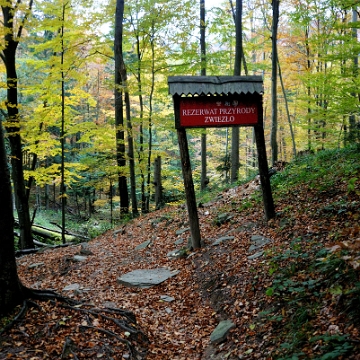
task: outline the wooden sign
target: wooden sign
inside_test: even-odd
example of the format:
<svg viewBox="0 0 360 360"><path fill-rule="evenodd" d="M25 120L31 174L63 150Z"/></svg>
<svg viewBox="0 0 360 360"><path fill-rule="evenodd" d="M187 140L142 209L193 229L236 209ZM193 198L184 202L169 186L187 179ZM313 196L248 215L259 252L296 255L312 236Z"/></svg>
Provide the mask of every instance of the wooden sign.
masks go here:
<svg viewBox="0 0 360 360"><path fill-rule="evenodd" d="M245 102L238 97L234 96L197 96L195 97L181 97L179 105L180 109L180 127L214 127L245 126L253 126L257 124L259 119L258 112L258 107L256 103L252 102Z"/></svg>
<svg viewBox="0 0 360 360"><path fill-rule="evenodd" d="M168 78L169 88L169 93L173 96L175 117L175 126L177 130L184 183L192 243L194 249L201 247L201 241L199 221L195 194L186 132L186 128L193 127L219 127L242 126L253 126L258 153L259 172L264 202L266 220L275 217L275 212L271 189L266 153L263 120L263 107L262 103L263 85L262 77L256 76L175 76Z"/></svg>

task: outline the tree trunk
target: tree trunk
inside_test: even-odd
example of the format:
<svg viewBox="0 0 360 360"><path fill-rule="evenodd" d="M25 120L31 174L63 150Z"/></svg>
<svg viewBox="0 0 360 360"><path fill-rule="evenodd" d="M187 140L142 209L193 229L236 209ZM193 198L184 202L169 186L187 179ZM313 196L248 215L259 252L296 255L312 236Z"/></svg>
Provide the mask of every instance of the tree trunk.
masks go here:
<svg viewBox="0 0 360 360"><path fill-rule="evenodd" d="M205 4L205 0L200 0L200 38L201 60L201 76L206 76L206 35L205 31L206 29ZM201 190L206 189L208 183L207 174L207 138L206 129L203 129L201 136Z"/></svg>
<svg viewBox="0 0 360 360"><path fill-rule="evenodd" d="M292 142L293 152L293 156L296 157L296 147L294 134L291 120L290 115L288 103L285 89L282 76L281 69L279 61L277 61L279 74L279 77L281 85L284 98L286 112L290 130Z"/></svg>
<svg viewBox="0 0 360 360"><path fill-rule="evenodd" d="M307 95L308 99L307 104L308 104L307 113L308 122L307 123L308 127L307 134L308 146L308 150L312 149L311 128L312 119L311 118L311 102L310 98L311 94L311 87L309 84L307 87ZM311 70L311 57L309 41L309 34L310 30L307 26L305 33L305 38L306 58L306 70L309 74Z"/></svg>
<svg viewBox="0 0 360 360"><path fill-rule="evenodd" d="M138 159L140 172L141 182L141 211L143 214L148 212L149 210L147 207L147 197L150 195L145 191L149 188L146 185L146 178L145 176L146 172L144 167L142 164L145 158L144 147L144 126L143 122L144 118L144 103L142 91L142 83L141 64L142 58L140 48L140 39L138 33L136 33L136 48L137 62L136 75L138 91L139 95L138 96L139 100L140 114L139 139L140 145L138 153Z"/></svg>
<svg viewBox="0 0 360 360"><path fill-rule="evenodd" d="M21 36L22 25L17 32L17 39L14 38L16 30L14 28L16 23L14 18L15 10L9 6L2 6L3 18L3 25L5 29L4 42L7 46L0 54L6 68L7 88L7 99L6 103L7 109L7 124L6 129L9 135L9 139L11 150L12 175L15 195L15 200L20 226L20 248L33 248L34 246L31 231L31 224L29 210L29 205L25 187L25 183L22 164L23 164L23 158L21 142L18 103L17 77L16 66L16 52L18 40ZM32 1L29 4L29 9L31 9ZM26 19L24 17L22 24Z"/></svg>
<svg viewBox="0 0 360 360"><path fill-rule="evenodd" d="M353 112L349 117L349 131L346 137L349 144L353 144L355 140L359 140L359 130L357 130L356 121L356 116ZM359 71L358 66L358 56L356 53L353 59L353 74L354 82L358 75ZM355 6L352 11L352 21L354 25L357 22L358 18L357 8L356 10ZM353 36L354 42L358 41L358 32L356 27L355 26L352 30L352 34ZM353 97L358 98L358 94L354 92L352 95Z"/></svg>
<svg viewBox="0 0 360 360"><path fill-rule="evenodd" d="M0 242L0 315L6 313L14 308L15 306L23 301L24 297L21 284L17 274L14 247L14 220L12 208L12 196L9 171L7 163L6 153L4 143L3 130L1 125L0 128L0 205L0 234L1 232Z"/></svg>
<svg viewBox="0 0 360 360"><path fill-rule="evenodd" d="M115 114L116 136L116 144L117 164L119 168L119 174L118 178L120 201L120 213L128 213L129 205L129 200L126 175L124 175L126 163L125 152L125 139L123 109L123 97L121 75L121 67L123 66L122 51L123 25L124 0L117 0L116 4L115 25L114 51L115 61Z"/></svg>
<svg viewBox="0 0 360 360"><path fill-rule="evenodd" d="M161 158L162 157L158 156L155 160L154 169L154 175L155 195L155 202L156 210L160 209L164 204L163 197L162 189L161 168Z"/></svg>
<svg viewBox="0 0 360 360"><path fill-rule="evenodd" d="M191 166L189 154L187 137L185 127L177 129L179 145L180 152L182 164L182 170L184 181L186 200L189 218L189 222L193 248L196 249L201 247L201 237L200 233L199 220L196 205L196 197L194 189Z"/></svg>
<svg viewBox="0 0 360 360"><path fill-rule="evenodd" d="M129 165L130 175L130 189L132 209L132 213L134 217L138 216L138 209L136 193L136 188L135 165L135 158L133 138L133 134L131 116L131 108L127 77L127 72L121 45L121 53L118 54L120 63L120 71L121 83L123 91L124 91L125 109L127 128L128 152ZM140 75L140 68L138 68L138 89L141 90ZM142 97L139 99L142 100ZM138 56L138 60L140 59ZM121 40L122 42L122 35ZM120 19L117 20L120 21Z"/></svg>
<svg viewBox="0 0 360 360"><path fill-rule="evenodd" d="M132 209L132 213L134 217L138 216L138 212L136 192L135 164L134 146L133 142L132 125L131 118L130 99L128 90L127 85L127 76L125 64L123 64L122 71L122 78L123 86L125 89L125 100L126 112L128 139L128 153L129 157L130 179L130 188Z"/></svg>
<svg viewBox="0 0 360 360"><path fill-rule="evenodd" d="M150 42L151 50L151 85L149 97L148 101L149 103L148 127L148 147L147 170L147 184L148 188L147 195L147 201L146 208L149 212L150 204L150 196L151 190L150 186L151 182L151 161L153 141L153 135L152 130L153 122L152 124L153 114L153 102L155 87L155 83L156 79L155 77L156 73L155 66L155 36L154 19L151 26L151 34L152 34Z"/></svg>
<svg viewBox="0 0 360 360"><path fill-rule="evenodd" d="M242 31L242 0L236 0L235 26L236 32L235 62L234 67L234 76L241 76L241 63L243 56ZM238 173L240 165L239 158L239 126L232 127L232 139L231 162L231 183L238 181Z"/></svg>
<svg viewBox="0 0 360 360"><path fill-rule="evenodd" d="M272 110L271 137L272 160L272 164L276 163L278 159L277 127L278 126L277 119L277 35L279 12L279 0L272 0L273 12L272 35L272 77L271 88Z"/></svg>
<svg viewBox="0 0 360 360"><path fill-rule="evenodd" d="M240 165L239 158L239 139L240 135L239 126L234 126L236 127L232 127L231 146L231 169L230 173L231 179L231 183L237 182L238 178L238 173Z"/></svg>
<svg viewBox="0 0 360 360"><path fill-rule="evenodd" d="M65 50L64 45L64 29L65 15L66 5L63 5L62 14L61 39L61 131L60 135L61 147L61 178L60 189L61 203L62 225L62 243L65 244L66 242L65 234L66 220L66 195L65 172L65 76L63 67L64 63L64 54Z"/></svg>

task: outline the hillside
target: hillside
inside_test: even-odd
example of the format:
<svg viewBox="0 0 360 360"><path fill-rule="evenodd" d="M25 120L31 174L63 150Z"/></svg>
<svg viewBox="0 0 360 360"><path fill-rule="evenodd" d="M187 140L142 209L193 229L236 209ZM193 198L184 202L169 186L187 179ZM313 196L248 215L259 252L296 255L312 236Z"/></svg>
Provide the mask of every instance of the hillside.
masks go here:
<svg viewBox="0 0 360 360"><path fill-rule="evenodd" d="M326 151L298 159L271 177L277 217L267 223L264 218L259 187L255 180L211 196L198 207L203 247L197 251L188 251L178 258L171 257L169 253L186 246L188 238L187 213L184 206L170 206L134 220L114 231L109 231L86 244L51 250L18 258L19 276L27 286L42 289L52 289L70 298L84 301L87 305L62 306L58 303L42 302L28 310L25 317L1 335L0 359L14 358L19 359L125 359L146 357L130 351L147 351L147 359L360 359L360 220L360 151L356 147L344 150ZM122 285L116 279L134 269L166 268L180 272L157 286L141 289ZM91 310L95 307L127 309L136 314L137 326L122 321L123 327ZM210 335L221 320L230 319L234 325L224 342L211 344Z"/></svg>

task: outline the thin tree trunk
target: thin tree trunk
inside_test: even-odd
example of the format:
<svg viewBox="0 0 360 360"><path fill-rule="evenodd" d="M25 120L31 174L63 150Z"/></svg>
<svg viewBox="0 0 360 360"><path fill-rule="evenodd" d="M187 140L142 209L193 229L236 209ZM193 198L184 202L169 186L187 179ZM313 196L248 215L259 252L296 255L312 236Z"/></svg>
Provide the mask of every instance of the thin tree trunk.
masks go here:
<svg viewBox="0 0 360 360"><path fill-rule="evenodd" d="M290 115L287 98L285 89L282 76L281 69L279 61L277 61L279 74L279 77L281 85L284 98L286 112L290 130L293 148L293 155L295 158L296 154L296 147L294 134L291 120Z"/></svg>
<svg viewBox="0 0 360 360"><path fill-rule="evenodd" d="M114 222L113 219L113 193L112 189L113 185L112 183L112 179L110 177L109 182L109 189L110 205L110 222L112 226Z"/></svg>
<svg viewBox="0 0 360 360"><path fill-rule="evenodd" d="M124 127L123 104L123 99L121 75L121 69L123 65L123 54L122 49L123 27L124 0L117 0L116 4L115 25L114 51L115 59L115 115L116 137L116 150L117 164L119 168L118 182L120 199L120 212L123 214L129 212L129 199L127 185L127 181L124 169L126 165L125 150L125 136Z"/></svg>
<svg viewBox="0 0 360 360"><path fill-rule="evenodd" d="M230 158L229 151L229 128L226 128L226 136L225 153L225 162L229 162ZM225 175L225 183L228 183L229 181L229 171L226 166Z"/></svg>
<svg viewBox="0 0 360 360"><path fill-rule="evenodd" d="M187 207L188 208L189 222L193 248L196 249L201 247L201 237L200 233L199 220L196 205L196 197L194 189L191 166L189 154L187 137L185 127L177 129L179 145L180 152L182 164L182 169L184 181L185 190Z"/></svg>
<svg viewBox="0 0 360 360"><path fill-rule="evenodd" d="M144 116L144 104L142 92L141 62L140 41L138 34L136 34L137 68L137 73L136 77L137 77L139 105L140 109L140 123L139 132L140 137L139 141L140 143L140 147L138 153L138 159L140 172L141 182L141 212L146 214L149 210L147 207L147 197L150 195L145 193L147 188L146 185L145 170L142 165L145 157L144 152L144 126L143 122Z"/></svg>
<svg viewBox="0 0 360 360"><path fill-rule="evenodd" d="M356 117L354 113L350 113L352 114L349 117L349 130L347 136L348 143L352 144L357 137L359 141L359 130L357 130L356 125ZM358 60L358 54L355 54L355 55L353 59L353 77L355 80L358 76L359 71ZM352 21L354 25L357 22L358 18L357 8L352 9ZM358 32L356 27L355 26L352 30L352 34L354 42L358 41ZM357 98L358 96L359 95L354 92L352 95L353 97Z"/></svg>
<svg viewBox="0 0 360 360"><path fill-rule="evenodd" d="M278 160L278 154L277 131L278 124L277 113L277 52L277 36L279 13L279 0L272 0L273 13L272 34L272 77L271 88L272 110L271 137L272 160L272 164L275 164Z"/></svg>
<svg viewBox="0 0 360 360"><path fill-rule="evenodd" d="M241 64L243 56L242 33L242 0L236 0L235 26L236 32L235 60L234 69L234 76L241 76ZM238 173L240 165L239 156L239 126L234 126L236 127L232 127L232 137L231 160L231 183L238 181Z"/></svg>
<svg viewBox="0 0 360 360"><path fill-rule="evenodd" d="M151 50L151 87L149 97L149 104L148 127L148 149L147 172L147 184L148 188L147 195L148 193L147 199L147 203L146 207L149 211L150 205L150 196L151 188L150 190L151 178L151 167L152 145L152 141L153 137L152 130L152 126L153 104L153 98L155 87L155 48L154 37L155 36L151 36L151 42L150 40ZM153 20L151 30L153 35L154 35L154 22Z"/></svg>
<svg viewBox="0 0 360 360"><path fill-rule="evenodd" d="M242 47L241 55L242 67L243 65L245 75L248 75L248 71L247 64L244 51L243 50L243 44ZM233 5L233 1L231 0L229 0L230 5L233 17L234 23L235 25L236 23L236 13L235 9ZM241 6L242 8L242 4L241 2ZM241 20L242 22L242 19Z"/></svg>
<svg viewBox="0 0 360 360"><path fill-rule="evenodd" d="M133 133L131 117L130 100L127 78L127 71L124 59L123 53L121 51L120 56L120 75L122 88L124 89L125 111L126 115L127 129L128 151L129 162L130 178L130 189L132 209L132 214L134 217L138 216L138 210L136 192L135 164L134 146L133 139Z"/></svg>
<svg viewBox="0 0 360 360"><path fill-rule="evenodd" d="M155 195L155 206L157 210L161 208L164 204L163 197L162 189L161 170L161 158L162 157L158 156L155 160L154 167L154 175Z"/></svg>
<svg viewBox="0 0 360 360"><path fill-rule="evenodd" d="M33 176L30 176L26 186L26 195L28 202L30 196L32 184L33 184L34 178ZM31 167L31 171L33 171L36 169L37 161L38 158L36 153L33 153L32 156ZM43 124L44 123L40 123L39 127L39 131L41 132ZM39 143L38 139L35 143L36 145ZM44 107L46 106L45 104Z"/></svg>
<svg viewBox="0 0 360 360"><path fill-rule="evenodd" d="M65 173L65 76L63 68L64 62L64 55L65 50L64 43L64 26L66 5L63 5L62 21L61 32L61 132L60 136L61 146L61 177L60 192L61 202L62 224L62 233L61 231L62 243L65 244L66 242L65 232L66 222L66 196Z"/></svg>
<svg viewBox="0 0 360 360"><path fill-rule="evenodd" d="M138 216L138 211L136 193L136 189L135 166L135 160L133 138L133 134L131 118L130 99L128 90L127 85L127 76L125 64L123 66L122 78L123 80L123 85L125 89L125 95L126 117L127 121L128 143L129 166L130 170L130 188L132 208L132 213L134 217Z"/></svg>
<svg viewBox="0 0 360 360"><path fill-rule="evenodd" d="M200 0L200 38L201 60L201 76L206 76L206 21L205 0ZM201 136L201 190L205 190L207 186L208 182L207 173L207 136L206 129L203 129Z"/></svg>
<svg viewBox="0 0 360 360"><path fill-rule="evenodd" d="M310 105L311 103L310 99L311 93L311 89L310 85L307 86L308 106L307 110L308 124L307 136L308 142L308 150L311 150L312 146L311 131L311 121L312 123L311 116L311 109ZM305 32L305 43L306 53L307 63L306 70L308 74L310 73L311 65L310 53L309 38L309 29L307 28Z"/></svg>

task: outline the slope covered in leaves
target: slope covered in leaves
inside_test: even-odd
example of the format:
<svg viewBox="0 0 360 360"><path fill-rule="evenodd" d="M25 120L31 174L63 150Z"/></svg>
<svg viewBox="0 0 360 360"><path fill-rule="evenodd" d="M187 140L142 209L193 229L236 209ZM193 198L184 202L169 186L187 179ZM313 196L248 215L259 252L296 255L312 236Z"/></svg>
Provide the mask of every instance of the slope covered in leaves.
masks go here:
<svg viewBox="0 0 360 360"><path fill-rule="evenodd" d="M128 347L121 339L127 339L150 359L360 359L360 253L360 154L357 148L322 153L299 159L271 177L277 217L267 223L264 218L260 192L256 180L214 195L213 199L199 207L199 218L204 246L198 251L188 253L186 257L171 259L166 254L184 245L176 245L183 237L185 245L189 234L185 206L170 206L134 220L117 230L108 232L88 243L89 254L84 262L74 262L72 257L80 252L81 245L47 251L18 258L19 275L25 284L34 288L53 289L62 294L87 303L72 309L48 302L40 302L1 337L0 358L49 359L69 358L90 359L128 359L132 357ZM178 275L157 286L146 289L129 288L119 284L116 279L121 275L135 269L164 267L180 271ZM93 313L79 311L89 305L99 308L115 308L131 310L136 316L137 326L146 336L133 335L125 329L116 330L113 323ZM210 344L210 334L222 319L231 319L236 325L223 343L215 345ZM260 235L271 240L262 250L261 256L249 258L252 235ZM135 250L136 246L150 239L150 245L142 250ZM213 247L213 241L225 236L229 239ZM76 291L64 291L65 286L79 284ZM163 301L162 295L173 297L173 302Z"/></svg>

